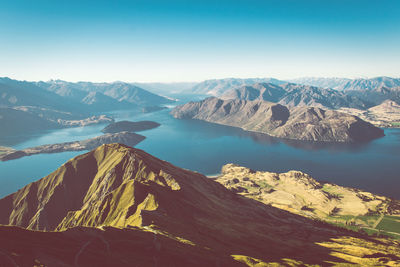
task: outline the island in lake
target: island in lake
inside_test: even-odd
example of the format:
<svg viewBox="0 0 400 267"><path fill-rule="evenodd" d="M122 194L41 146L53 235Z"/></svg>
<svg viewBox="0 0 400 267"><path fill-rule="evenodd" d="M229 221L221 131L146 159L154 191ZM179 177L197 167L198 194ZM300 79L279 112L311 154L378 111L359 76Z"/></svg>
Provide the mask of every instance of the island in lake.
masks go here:
<svg viewBox="0 0 400 267"><path fill-rule="evenodd" d="M128 121L119 121L110 124L103 129L102 130L103 133L116 133L124 131L133 132L148 130L155 128L160 126L160 124L156 122L150 121L140 121L136 122Z"/></svg>

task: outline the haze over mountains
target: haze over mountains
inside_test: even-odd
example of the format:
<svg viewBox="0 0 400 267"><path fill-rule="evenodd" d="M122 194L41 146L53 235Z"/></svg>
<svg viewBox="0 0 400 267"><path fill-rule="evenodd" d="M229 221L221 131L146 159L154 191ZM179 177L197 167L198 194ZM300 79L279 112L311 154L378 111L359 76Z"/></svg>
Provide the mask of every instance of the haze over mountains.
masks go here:
<svg viewBox="0 0 400 267"><path fill-rule="evenodd" d="M219 79L207 80L200 83L194 86L191 90L193 93L209 95L216 96L220 96L228 90L238 87L247 85L251 85L257 83L270 83L279 85L286 82L271 78L249 78L245 79L237 78L228 78L224 79Z"/></svg>
<svg viewBox="0 0 400 267"><path fill-rule="evenodd" d="M345 92L346 94L351 96L355 96L374 105L378 105L387 100L392 100L400 104L400 78L380 77L368 79L356 79L326 78L303 78L292 80L290 81L297 83L321 87L326 88L331 88L336 90Z"/></svg>
<svg viewBox="0 0 400 267"><path fill-rule="evenodd" d="M377 88L384 87L391 88L400 86L400 78L394 78L382 76L368 79L364 78L353 79L343 78L328 78L308 77L289 80L291 82L300 84L309 85L325 88L330 88L341 91L350 91L357 90L366 91L373 90Z"/></svg>
<svg viewBox="0 0 400 267"><path fill-rule="evenodd" d="M292 107L297 106L316 106L334 109L342 107L349 107L363 109L367 107L368 103L359 98L354 96L350 96L332 89L327 89L311 86L288 83L277 85L270 83L256 83L256 84L240 87L236 89L231 89L225 92L221 97L221 99L227 99L256 100L263 100L278 103Z"/></svg>
<svg viewBox="0 0 400 267"><path fill-rule="evenodd" d="M78 82L74 83L57 80L46 82L34 82L18 81L7 78L0 78L0 122L12 121L16 122L1 134L8 135L23 129L27 132L32 132L42 129L51 129L79 125L87 125L87 123L70 122L74 120L85 120L95 114L107 111L128 109L149 110L161 110L160 105L174 103L171 99L150 92L137 86L141 85L161 93L173 95L177 92L185 94L215 95L224 99L263 100L281 104L289 107L306 106L319 107L325 109L341 109L345 112L356 115L387 100L395 101L400 104L400 79L385 77L379 77L370 79L312 78L293 79L294 84L271 78L258 78L240 79L234 78L209 80L199 83L126 83L122 82L104 83ZM386 125L393 126L397 125L397 120L390 120L386 113L384 121L368 120L379 125ZM101 123L105 120L93 117L90 123Z"/></svg>
<svg viewBox="0 0 400 267"><path fill-rule="evenodd" d="M135 109L139 110L147 106L156 107L162 104L173 103L170 99L157 95L131 84L119 82L113 83L93 83L87 82L71 83L63 81L36 82L18 81L7 78L0 78L0 123L9 126L0 133L0 137L9 136L15 134L28 133L42 130L66 127L81 126L96 123L101 123L113 121L112 119L102 116L93 117L93 115L108 111L126 109L132 110Z"/></svg>
<svg viewBox="0 0 400 267"><path fill-rule="evenodd" d="M0 105L5 106L34 106L48 108L52 108L64 111L70 111L74 108L80 111L100 111L131 108L138 106L154 106L173 102L170 99L154 94L132 84L120 82L110 83L96 83L84 82L72 83L63 81L55 80L47 82L34 82L18 81L7 78L0 78L0 87L1 91Z"/></svg>
<svg viewBox="0 0 400 267"><path fill-rule="evenodd" d="M121 103L122 107L128 103L129 103L141 106L151 106L169 103L173 102L172 101L164 97L152 93L132 84L123 82L105 83L80 82L74 83L57 80L46 82L37 82L38 86L52 92L54 92L59 95L68 97L77 101L82 101L82 96L95 92L99 95L104 95Z"/></svg>
<svg viewBox="0 0 400 267"><path fill-rule="evenodd" d="M239 195L203 175L176 167L169 163L158 159L140 150L117 144L109 144L98 148L68 161L53 173L0 200L0 223L22 227L33 230L55 230L56 232L39 232L19 229L9 226L0 226L0 236L7 236L10 242L1 242L1 260L20 264L24 262L48 265L55 263L67 265L92 264L102 259L102 263L115 266L131 266L133 262L144 266L154 266L154 262L163 266L262 266L267 264L300 266L316 264L323 265L347 264L374 265L382 263L393 267L400 262L398 242L390 240L373 238L305 218ZM64 253L56 253L62 244Z"/></svg>
<svg viewBox="0 0 400 267"><path fill-rule="evenodd" d="M333 103L333 108L344 107L357 107L363 109L378 105L385 100L389 99L400 103L400 79L387 77L375 77L377 78L365 79L329 78L302 78L285 81L272 78L264 78L242 79L236 78L208 80L198 84L191 89L194 92L220 97L226 94L225 97L233 97L235 93L232 93L233 90L251 90L253 89L260 90L260 85L255 84L264 84L266 83L282 87L278 89L288 91L291 96L288 96L289 100L283 100L284 104L289 104L292 98L312 98L304 103L316 104L320 104L319 102L313 103L313 100L318 99L326 103L330 96ZM276 98L272 100L281 100ZM301 100L297 100L296 102L301 102ZM306 86L298 86L300 85L308 85Z"/></svg>

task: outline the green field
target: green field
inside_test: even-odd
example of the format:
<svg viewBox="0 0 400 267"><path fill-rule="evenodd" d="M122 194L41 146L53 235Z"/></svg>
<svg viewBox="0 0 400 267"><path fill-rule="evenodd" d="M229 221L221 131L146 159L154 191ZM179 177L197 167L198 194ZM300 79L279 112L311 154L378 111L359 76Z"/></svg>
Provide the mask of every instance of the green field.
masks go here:
<svg viewBox="0 0 400 267"><path fill-rule="evenodd" d="M386 231L390 232L399 233L400 235L400 216L384 216L384 217L377 227L376 227L377 229Z"/></svg>
<svg viewBox="0 0 400 267"><path fill-rule="evenodd" d="M391 122L392 126L395 126L396 127L400 126L400 122Z"/></svg>
<svg viewBox="0 0 400 267"><path fill-rule="evenodd" d="M378 225L375 230L372 228L375 222L378 220L379 216L359 216L341 215L336 216L331 216L327 218L327 221L334 225L358 232L362 232L369 235L378 236L385 237L383 236L389 237L400 240L400 216L390 216L386 215ZM346 224L345 221L349 222L354 221L357 225Z"/></svg>
<svg viewBox="0 0 400 267"><path fill-rule="evenodd" d="M349 226L352 222L356 224L357 225L362 225L368 227L372 227L379 217L378 215L365 215L361 216L345 215L336 215L334 216L329 216L327 217L327 221L334 222L339 222L345 225L346 221L347 222Z"/></svg>

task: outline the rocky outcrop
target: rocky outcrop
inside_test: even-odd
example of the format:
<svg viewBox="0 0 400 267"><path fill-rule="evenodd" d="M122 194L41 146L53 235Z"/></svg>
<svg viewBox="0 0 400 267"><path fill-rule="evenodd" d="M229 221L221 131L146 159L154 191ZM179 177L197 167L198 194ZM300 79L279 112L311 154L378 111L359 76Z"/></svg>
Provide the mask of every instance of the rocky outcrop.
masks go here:
<svg viewBox="0 0 400 267"><path fill-rule="evenodd" d="M29 156L37 154L50 153L57 153L69 151L75 151L90 150L104 144L117 143L125 144L130 146L134 146L145 139L145 137L134 133L130 133L125 131L126 132L122 132L111 134L107 134L92 138L80 141L67 142L63 143L55 144L43 145L35 147L28 148L21 150L14 150L10 151L0 154L0 161L6 161L20 158L25 156Z"/></svg>
<svg viewBox="0 0 400 267"><path fill-rule="evenodd" d="M116 133L124 131L133 132L142 131L152 129L160 126L160 124L156 122L150 121L140 121L136 122L128 121L117 121L119 122L112 123L107 126L101 130L104 133Z"/></svg>
<svg viewBox="0 0 400 267"><path fill-rule="evenodd" d="M0 223L41 230L63 230L59 232L44 233L0 226L0 259L13 263L24 259L38 262L44 265L78 265L82 263L89 265L104 265L131 266L138 263L142 266L169 265L172 258L177 266L215 266L278 265L292 265L296 266L350 263L362 265L371 265L382 260L394 266L400 259L392 256L400 253L398 243L388 240L378 240L289 213L234 193L218 183L200 174L179 168L139 150L118 144L109 144L68 161L53 173L0 200Z"/></svg>
<svg viewBox="0 0 400 267"><path fill-rule="evenodd" d="M184 119L197 119L220 124L239 127L245 130L264 133L275 137L308 141L337 142L366 142L384 135L383 131L369 123L362 120L358 117L331 110L326 110L315 107L299 107L289 108L282 105L264 101L224 100L216 98L208 98L198 102L191 102L173 109L171 113L175 118Z"/></svg>

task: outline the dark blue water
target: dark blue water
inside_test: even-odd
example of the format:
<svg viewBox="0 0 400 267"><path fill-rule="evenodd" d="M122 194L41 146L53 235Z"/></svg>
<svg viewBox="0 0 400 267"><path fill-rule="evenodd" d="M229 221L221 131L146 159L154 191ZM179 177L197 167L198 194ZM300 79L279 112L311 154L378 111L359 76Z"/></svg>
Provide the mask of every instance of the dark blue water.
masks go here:
<svg viewBox="0 0 400 267"><path fill-rule="evenodd" d="M138 147L155 156L181 167L210 175L219 173L222 166L227 163L236 163L257 170L263 170L277 172L284 172L290 170L300 170L308 173L318 180L329 181L342 185L360 188L400 199L400 129L385 129L386 136L370 143L361 145L331 144L319 144L306 142L286 141L269 137L265 135L245 132L239 129L197 121L173 119L169 114L169 109L147 114L138 114L134 112L124 112L112 113L119 120L125 119L136 120L151 120L161 123L160 127L139 133L147 137ZM67 152L56 154L43 154L0 163L0 197L11 193L25 185L46 175L58 168L63 162L83 152ZM45 144L85 139L99 135L104 125L96 125L91 127L67 129L52 131L19 144L15 148L21 148Z"/></svg>

